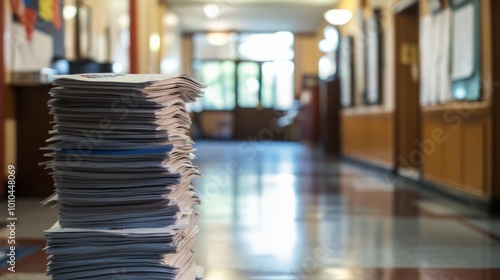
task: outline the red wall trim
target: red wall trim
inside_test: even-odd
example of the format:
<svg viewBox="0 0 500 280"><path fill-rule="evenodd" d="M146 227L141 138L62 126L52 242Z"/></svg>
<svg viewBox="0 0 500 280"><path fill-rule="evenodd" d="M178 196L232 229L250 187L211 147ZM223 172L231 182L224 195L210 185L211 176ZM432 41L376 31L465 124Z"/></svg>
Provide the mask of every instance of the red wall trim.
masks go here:
<svg viewBox="0 0 500 280"><path fill-rule="evenodd" d="M129 49L130 63L130 72L135 74L139 72L138 57L138 23L137 4L137 0L129 0L130 18L130 45Z"/></svg>

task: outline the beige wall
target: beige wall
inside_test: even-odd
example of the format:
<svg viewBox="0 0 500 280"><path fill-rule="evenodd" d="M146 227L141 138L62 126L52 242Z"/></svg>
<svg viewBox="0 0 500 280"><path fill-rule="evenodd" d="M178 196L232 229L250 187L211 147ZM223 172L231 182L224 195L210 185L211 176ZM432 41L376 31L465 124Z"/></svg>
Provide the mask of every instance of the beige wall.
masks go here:
<svg viewBox="0 0 500 280"><path fill-rule="evenodd" d="M5 30L1 30L1 34L4 39L4 53L4 57L5 77L5 81L7 84L10 80L10 75L9 71L11 63L12 57L11 44L14 42L9 31L11 29L12 17L10 16L12 13L11 5L10 1L2 1L1 5L4 5L3 11L5 13L3 18L4 20L3 25Z"/></svg>
<svg viewBox="0 0 500 280"><path fill-rule="evenodd" d="M138 39L139 73L157 73L176 74L182 71L182 59L181 55L182 51L180 30L177 24L168 25L165 21L165 17L169 15L175 17L175 15L168 7L156 0L144 0L137 1L138 25ZM156 52L150 48L150 39L152 34L158 34L160 37L160 49ZM163 66L161 67L162 61L166 61Z"/></svg>
<svg viewBox="0 0 500 280"><path fill-rule="evenodd" d="M188 74L192 74L191 64L192 58L192 38L190 34L186 34L182 36L181 41L181 64L182 72Z"/></svg>
<svg viewBox="0 0 500 280"><path fill-rule="evenodd" d="M178 23L179 19L176 14L164 5L160 5L161 10L159 23L161 32L162 40L160 55L160 72L166 74L177 74L182 72L182 45L181 41L182 39L179 25Z"/></svg>
<svg viewBox="0 0 500 280"><path fill-rule="evenodd" d="M86 0L82 2L89 6L91 10L91 35L92 35L90 47L90 58L100 62L104 62L108 61L107 46L107 29L110 24L108 20L108 11L111 7L108 6L108 1L96 0Z"/></svg>
<svg viewBox="0 0 500 280"><path fill-rule="evenodd" d="M141 1L137 1L138 29L137 27L138 33L138 73L159 73L158 64L158 54L153 53L150 48L150 36L154 33L159 34L160 30L158 24L159 20L159 5L157 1L153 0L145 0Z"/></svg>
<svg viewBox="0 0 500 280"><path fill-rule="evenodd" d="M302 88L302 77L306 75L318 75L318 61L320 57L320 53L318 49L318 43L316 34L295 34L294 42L295 56L295 75L294 73L295 79L294 87L295 89L295 96L298 97Z"/></svg>

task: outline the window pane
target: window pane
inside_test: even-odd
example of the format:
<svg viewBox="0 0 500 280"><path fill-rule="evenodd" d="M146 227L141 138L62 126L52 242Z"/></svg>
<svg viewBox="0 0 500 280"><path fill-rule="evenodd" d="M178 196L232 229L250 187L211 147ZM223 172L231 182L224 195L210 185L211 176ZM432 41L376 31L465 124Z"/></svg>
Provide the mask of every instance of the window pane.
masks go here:
<svg viewBox="0 0 500 280"><path fill-rule="evenodd" d="M259 76L259 64L254 62L242 62L238 64L238 105L243 108L253 108L258 106L259 100L259 91L260 87Z"/></svg>
<svg viewBox="0 0 500 280"><path fill-rule="evenodd" d="M235 63L232 61L194 61L193 66L195 76L198 80L207 85L204 96L200 99L199 104L194 105L195 110L230 110L235 108L235 82L234 78L235 74Z"/></svg>
<svg viewBox="0 0 500 280"><path fill-rule="evenodd" d="M242 108L255 108L259 106L281 110L289 109L292 105L294 96L293 85L294 57L294 35L289 32L278 32L274 33L246 33L237 35L229 33L200 33L193 35L193 72L196 78L208 86L204 98L191 105L194 111L210 110L231 110L235 108L236 94L237 94L238 106Z"/></svg>
<svg viewBox="0 0 500 280"><path fill-rule="evenodd" d="M276 76L274 70L273 62L265 62L262 66L262 94L261 101L262 107L267 108L273 108L275 103L276 81Z"/></svg>
<svg viewBox="0 0 500 280"><path fill-rule="evenodd" d="M294 63L291 61L274 61L273 64L274 70L276 77L276 96L275 109L285 110L289 109L293 105L294 93L293 83L294 67Z"/></svg>
<svg viewBox="0 0 500 280"><path fill-rule="evenodd" d="M236 66L234 61L224 61L222 64L222 69L223 77L222 82L224 86L224 97L226 104L226 109L234 109L235 107L235 76Z"/></svg>

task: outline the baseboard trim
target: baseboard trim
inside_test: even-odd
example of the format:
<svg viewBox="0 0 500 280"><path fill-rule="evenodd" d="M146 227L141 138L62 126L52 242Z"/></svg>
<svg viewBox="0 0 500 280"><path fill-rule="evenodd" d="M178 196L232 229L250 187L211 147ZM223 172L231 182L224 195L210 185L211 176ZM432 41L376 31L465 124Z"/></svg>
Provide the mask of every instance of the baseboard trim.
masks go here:
<svg viewBox="0 0 500 280"><path fill-rule="evenodd" d="M413 187L425 189L426 190L437 195L443 196L454 201L483 212L490 214L500 214L500 198L488 198L478 197L445 185L432 182L426 180L413 178L399 175L395 170L391 170L382 166L375 165L375 164L347 156L342 156L341 159L344 162L349 163L375 171L383 173L385 176L390 175L394 180L394 182L403 183L410 183Z"/></svg>
<svg viewBox="0 0 500 280"><path fill-rule="evenodd" d="M353 164L367 168L372 170L390 174L392 175L396 175L396 173L394 169L386 167L387 166L378 165L372 162L362 160L355 157L348 156L344 155L340 157L342 161L349 163L353 163Z"/></svg>

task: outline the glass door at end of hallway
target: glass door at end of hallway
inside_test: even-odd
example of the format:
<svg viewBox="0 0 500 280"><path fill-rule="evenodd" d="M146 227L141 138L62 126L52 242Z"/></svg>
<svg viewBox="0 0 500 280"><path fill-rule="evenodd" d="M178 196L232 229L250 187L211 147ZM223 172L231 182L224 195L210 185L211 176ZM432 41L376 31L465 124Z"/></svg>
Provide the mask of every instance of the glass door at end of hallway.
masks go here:
<svg viewBox="0 0 500 280"><path fill-rule="evenodd" d="M231 111L233 118L232 138L243 140L259 138L262 130L271 127L273 122L281 115L283 111L291 106L293 102L293 69L294 65L292 61L243 61L224 60L222 61L199 61L195 73L198 79L208 86L204 97L201 101L202 110L218 110ZM274 133L272 140L280 140L282 135Z"/></svg>
<svg viewBox="0 0 500 280"><path fill-rule="evenodd" d="M291 61L265 61L261 62L251 61L240 61L237 65L237 81L236 85L237 91L237 105L234 112L235 125L234 128L234 138L238 139L283 140L283 134L274 132L269 136L269 129L273 129L278 118L283 115L283 111L289 109L293 103L293 75L294 63ZM262 133L265 129L266 133Z"/></svg>

